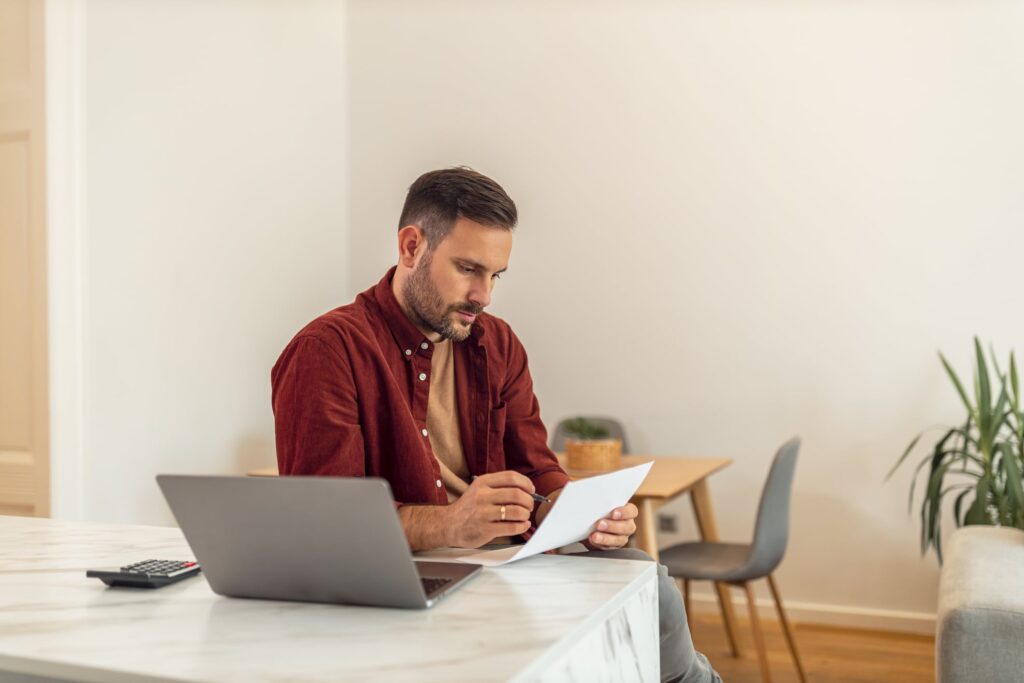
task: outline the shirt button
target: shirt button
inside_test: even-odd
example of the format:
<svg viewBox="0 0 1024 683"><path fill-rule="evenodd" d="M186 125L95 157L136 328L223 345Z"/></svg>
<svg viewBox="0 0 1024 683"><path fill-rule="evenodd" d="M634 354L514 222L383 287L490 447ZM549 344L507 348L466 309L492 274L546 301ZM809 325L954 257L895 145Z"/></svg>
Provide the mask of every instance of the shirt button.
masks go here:
<svg viewBox="0 0 1024 683"><path fill-rule="evenodd" d="M420 348L424 350L428 349L429 346L427 342L422 342L420 346Z"/></svg>
<svg viewBox="0 0 1024 683"><path fill-rule="evenodd" d="M427 377L426 373L420 373L418 377L420 381L425 381Z"/></svg>
<svg viewBox="0 0 1024 683"><path fill-rule="evenodd" d="M428 436L428 430L425 428L424 427L421 431L421 433L424 437Z"/></svg>
<svg viewBox="0 0 1024 683"><path fill-rule="evenodd" d="M412 352L412 350L410 349L406 349L404 352L406 356L411 356Z"/></svg>
<svg viewBox="0 0 1024 683"><path fill-rule="evenodd" d="M436 486L439 488L443 487L442 486L442 481L440 480L436 480Z"/></svg>

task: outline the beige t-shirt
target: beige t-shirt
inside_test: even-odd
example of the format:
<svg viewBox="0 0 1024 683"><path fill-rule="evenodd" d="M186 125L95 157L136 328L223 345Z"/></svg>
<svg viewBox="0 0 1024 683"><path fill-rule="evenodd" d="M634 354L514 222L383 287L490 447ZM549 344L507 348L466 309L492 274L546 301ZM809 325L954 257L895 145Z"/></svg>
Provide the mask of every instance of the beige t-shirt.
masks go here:
<svg viewBox="0 0 1024 683"><path fill-rule="evenodd" d="M472 476L467 466L462 446L457 410L454 368L454 348L450 339L435 343L432 357L431 380L427 409L427 423L428 435L433 452L439 464L449 503L454 502L467 490ZM512 536L494 538L489 544L499 545L512 543Z"/></svg>
<svg viewBox="0 0 1024 683"><path fill-rule="evenodd" d="M439 464L449 503L458 499L468 488L471 475L468 469L462 447L457 411L454 366L454 354L453 343L448 339L435 344L432 356L431 380L427 409L427 426L430 444Z"/></svg>

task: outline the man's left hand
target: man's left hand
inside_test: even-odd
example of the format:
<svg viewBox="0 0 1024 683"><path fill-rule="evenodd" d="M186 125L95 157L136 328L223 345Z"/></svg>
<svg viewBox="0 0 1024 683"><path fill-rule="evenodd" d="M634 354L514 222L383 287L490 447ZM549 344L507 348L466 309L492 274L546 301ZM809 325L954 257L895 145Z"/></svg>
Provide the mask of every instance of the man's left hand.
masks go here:
<svg viewBox="0 0 1024 683"><path fill-rule="evenodd" d="M636 525L635 520L638 515L638 509L633 503L627 503L626 505L612 510L608 515L597 522L596 529L583 544L592 550L610 550L625 546L628 540L636 531Z"/></svg>

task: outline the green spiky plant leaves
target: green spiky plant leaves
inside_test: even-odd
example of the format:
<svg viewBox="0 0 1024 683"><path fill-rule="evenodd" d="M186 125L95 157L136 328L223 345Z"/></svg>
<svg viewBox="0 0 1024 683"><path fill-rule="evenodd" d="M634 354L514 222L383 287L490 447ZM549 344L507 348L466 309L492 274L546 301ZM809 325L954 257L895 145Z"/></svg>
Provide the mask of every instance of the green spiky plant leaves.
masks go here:
<svg viewBox="0 0 1024 683"><path fill-rule="evenodd" d="M913 509L915 489L921 472L926 471L925 486L921 503L921 553L926 553L929 547L934 549L941 565L942 559L941 515L943 502L953 496L953 516L956 526L973 525L1009 526L1024 529L1024 487L1021 482L1024 459L1024 415L1021 411L1020 385L1015 357L1011 351L1008 373L1002 373L993 352L990 357L993 376L979 340L974 337L975 357L973 396L968 394L954 369L940 352L940 359L967 412L963 425L948 428L926 456L918 463L911 483L908 508ZM923 433L913 439L887 476L887 481L908 457L922 437Z"/></svg>
<svg viewBox="0 0 1024 683"><path fill-rule="evenodd" d="M582 417L576 417L567 421L564 426L565 431L574 437L580 440L599 440L609 438L609 430L600 424Z"/></svg>

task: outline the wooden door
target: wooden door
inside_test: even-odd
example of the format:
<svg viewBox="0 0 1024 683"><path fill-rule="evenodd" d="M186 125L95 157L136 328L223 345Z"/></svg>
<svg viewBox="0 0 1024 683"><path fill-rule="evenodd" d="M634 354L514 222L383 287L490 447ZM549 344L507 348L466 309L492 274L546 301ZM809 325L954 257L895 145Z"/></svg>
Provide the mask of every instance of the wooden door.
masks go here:
<svg viewBox="0 0 1024 683"><path fill-rule="evenodd" d="M49 516L49 482L46 293L46 238L45 223L43 5L42 0L0 0L0 514Z"/></svg>

